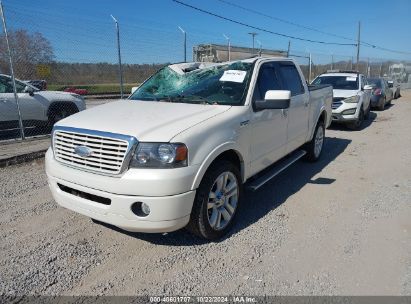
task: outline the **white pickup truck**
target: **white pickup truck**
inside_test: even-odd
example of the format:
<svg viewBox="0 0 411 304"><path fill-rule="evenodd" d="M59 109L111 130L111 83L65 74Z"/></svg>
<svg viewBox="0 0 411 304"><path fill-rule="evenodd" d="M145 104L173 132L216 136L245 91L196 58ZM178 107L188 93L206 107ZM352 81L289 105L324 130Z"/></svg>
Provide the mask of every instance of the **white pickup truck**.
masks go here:
<svg viewBox="0 0 411 304"><path fill-rule="evenodd" d="M53 196L60 205L96 220L114 225L128 231L151 232L170 232L186 226L192 232L206 239L216 239L225 234L233 224L236 212L243 200L243 183L254 191L302 156L313 162L321 156L325 131L331 120L332 86L307 86L300 69L293 60L284 58L260 58L224 63L186 63L170 65L160 70L145 82L126 100L111 103L78 113L58 122L52 131L52 145L46 155L46 171Z"/></svg>
<svg viewBox="0 0 411 304"><path fill-rule="evenodd" d="M355 130L360 128L365 119L368 119L371 107L371 95L373 87L367 83L367 78L362 74L356 71L331 70L318 76L312 83L315 85L319 85L324 84L333 86L332 121L339 123L344 123L349 128Z"/></svg>

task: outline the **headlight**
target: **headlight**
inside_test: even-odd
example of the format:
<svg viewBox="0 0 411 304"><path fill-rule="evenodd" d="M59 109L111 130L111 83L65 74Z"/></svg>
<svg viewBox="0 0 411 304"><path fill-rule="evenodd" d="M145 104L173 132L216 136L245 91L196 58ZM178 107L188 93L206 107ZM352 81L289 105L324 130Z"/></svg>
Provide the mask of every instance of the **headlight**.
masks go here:
<svg viewBox="0 0 411 304"><path fill-rule="evenodd" d="M360 98L357 94L356 96L354 96L344 99L343 101L347 103L358 103Z"/></svg>
<svg viewBox="0 0 411 304"><path fill-rule="evenodd" d="M136 168L175 168L187 166L188 150L184 144L178 143L139 143L139 144L134 154L129 167Z"/></svg>

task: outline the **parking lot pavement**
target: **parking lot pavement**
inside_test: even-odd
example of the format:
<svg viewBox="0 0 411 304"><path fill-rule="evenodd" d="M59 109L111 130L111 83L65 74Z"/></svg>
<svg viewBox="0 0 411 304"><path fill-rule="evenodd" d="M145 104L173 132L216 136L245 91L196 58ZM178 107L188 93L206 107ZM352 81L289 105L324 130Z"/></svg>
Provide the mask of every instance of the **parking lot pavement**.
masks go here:
<svg viewBox="0 0 411 304"><path fill-rule="evenodd" d="M394 101L391 107L382 112L372 112L371 118L360 131L351 131L335 125L328 132L321 161L314 164L299 161L255 193L248 192L232 234L219 242L209 243L198 240L183 230L163 235L155 234L126 233L113 228L91 223L90 219L57 206L50 195L44 171L44 162L40 159L32 162L0 169L0 237L0 294L131 295L407 295L411 294L411 92L403 92L404 97Z"/></svg>

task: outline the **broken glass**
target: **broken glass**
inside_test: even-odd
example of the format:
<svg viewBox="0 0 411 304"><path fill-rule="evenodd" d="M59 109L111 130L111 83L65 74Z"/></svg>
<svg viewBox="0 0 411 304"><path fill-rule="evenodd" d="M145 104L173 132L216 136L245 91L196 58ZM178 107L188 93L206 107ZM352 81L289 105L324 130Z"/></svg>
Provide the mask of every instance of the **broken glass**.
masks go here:
<svg viewBox="0 0 411 304"><path fill-rule="evenodd" d="M175 102L184 103L201 103L231 105L239 105L243 104L247 91L248 85L254 63L237 61L229 64L216 64L209 66L202 64L178 64L165 67L155 74L138 88L129 99L135 100Z"/></svg>

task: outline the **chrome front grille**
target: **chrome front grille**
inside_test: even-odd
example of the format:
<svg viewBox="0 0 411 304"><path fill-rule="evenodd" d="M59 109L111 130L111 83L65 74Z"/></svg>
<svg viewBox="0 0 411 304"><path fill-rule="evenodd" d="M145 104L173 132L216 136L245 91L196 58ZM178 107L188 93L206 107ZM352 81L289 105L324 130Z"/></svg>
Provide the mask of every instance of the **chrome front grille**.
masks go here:
<svg viewBox="0 0 411 304"><path fill-rule="evenodd" d="M127 164L131 149L135 146L136 140L134 137L96 131L62 127L57 127L53 133L53 148L55 159L60 162L65 164L95 172L114 175L121 173ZM90 152L88 156L82 156L74 150L80 146Z"/></svg>
<svg viewBox="0 0 411 304"><path fill-rule="evenodd" d="M332 109L336 109L342 105L342 100L345 98L335 97L337 98L333 98L332 107Z"/></svg>

